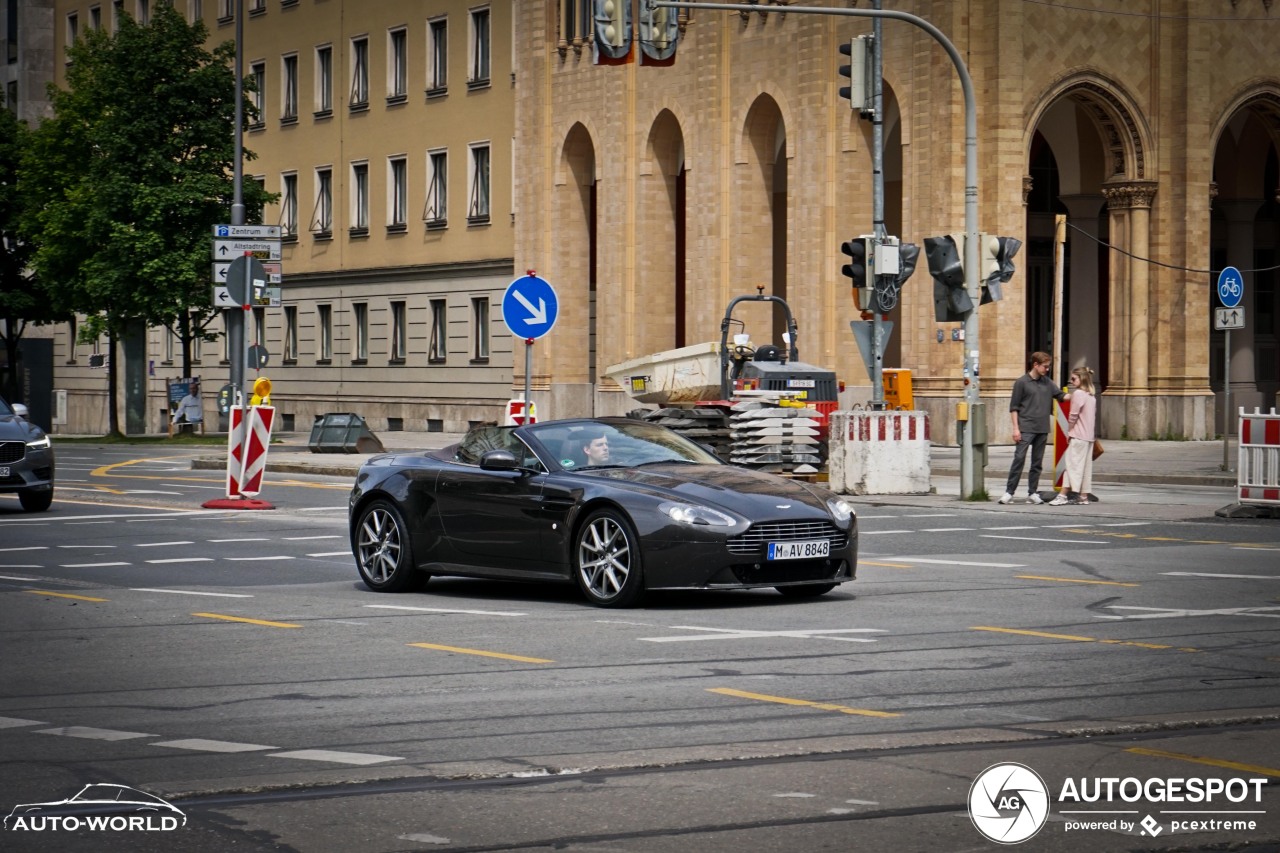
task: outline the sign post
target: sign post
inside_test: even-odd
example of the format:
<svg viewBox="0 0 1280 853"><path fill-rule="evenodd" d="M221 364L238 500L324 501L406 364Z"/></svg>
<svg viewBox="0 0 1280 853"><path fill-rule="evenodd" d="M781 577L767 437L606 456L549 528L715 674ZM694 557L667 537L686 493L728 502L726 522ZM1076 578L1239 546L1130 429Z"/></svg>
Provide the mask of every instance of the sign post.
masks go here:
<svg viewBox="0 0 1280 853"><path fill-rule="evenodd" d="M554 289L549 282L537 276L534 270L528 270L526 276L514 280L505 291L502 303L503 320L512 334L525 339L525 378L524 399L527 414L532 408L531 391L532 348L535 340L550 332L558 317L558 300Z"/></svg>
<svg viewBox="0 0 1280 853"><path fill-rule="evenodd" d="M1220 326L1215 322L1215 326L1224 329L1224 405L1223 462L1221 467L1222 471L1230 471L1229 454L1231 403L1230 375L1231 329L1238 326L1224 324ZM1244 296L1244 282L1240 271L1231 265L1220 272L1217 282L1217 296L1224 309L1233 309L1227 314L1234 313ZM1243 309L1239 313L1239 328L1243 328ZM1223 313L1220 309L1214 320L1217 321L1223 317Z"/></svg>

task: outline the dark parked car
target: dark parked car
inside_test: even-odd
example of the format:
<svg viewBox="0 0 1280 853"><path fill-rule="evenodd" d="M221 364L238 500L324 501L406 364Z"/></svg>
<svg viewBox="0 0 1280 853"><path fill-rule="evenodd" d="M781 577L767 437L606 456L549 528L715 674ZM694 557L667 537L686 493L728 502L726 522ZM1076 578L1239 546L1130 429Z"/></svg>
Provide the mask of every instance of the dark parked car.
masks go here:
<svg viewBox="0 0 1280 853"><path fill-rule="evenodd" d="M819 596L856 577L857 519L851 503L817 485L725 464L708 450L669 429L637 420L611 418L552 421L520 427L485 426L470 430L459 444L434 452L383 454L361 466L349 503L350 538L363 583L377 591L408 591L436 575L575 582L591 603L605 608L635 605L645 590L774 588L787 597Z"/></svg>
<svg viewBox="0 0 1280 853"><path fill-rule="evenodd" d="M28 421L26 407L21 404L11 405L0 397L0 493L17 493L23 509L32 512L44 511L50 507L54 492L54 454L49 436L38 426Z"/></svg>

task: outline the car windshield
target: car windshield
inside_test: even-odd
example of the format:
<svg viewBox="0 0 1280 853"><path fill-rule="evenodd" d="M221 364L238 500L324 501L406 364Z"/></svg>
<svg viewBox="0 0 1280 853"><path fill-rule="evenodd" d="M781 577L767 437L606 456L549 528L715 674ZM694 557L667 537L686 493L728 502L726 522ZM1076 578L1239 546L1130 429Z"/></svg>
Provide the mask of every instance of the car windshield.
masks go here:
<svg viewBox="0 0 1280 853"><path fill-rule="evenodd" d="M670 429L645 422L618 419L607 421L588 421L548 422L532 426L522 431L532 437L550 453L561 468L571 470L629 467L658 463L721 464L721 460L705 448Z"/></svg>
<svg viewBox="0 0 1280 853"><path fill-rule="evenodd" d="M0 397L0 416L15 414L14 411L8 403L3 397Z"/></svg>

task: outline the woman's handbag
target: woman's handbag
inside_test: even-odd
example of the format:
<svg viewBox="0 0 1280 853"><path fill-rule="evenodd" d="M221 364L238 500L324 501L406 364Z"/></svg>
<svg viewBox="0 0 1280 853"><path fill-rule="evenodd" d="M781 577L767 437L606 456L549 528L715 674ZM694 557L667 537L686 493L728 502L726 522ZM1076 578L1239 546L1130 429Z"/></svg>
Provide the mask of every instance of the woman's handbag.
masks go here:
<svg viewBox="0 0 1280 853"><path fill-rule="evenodd" d="M1104 452L1104 448L1100 441L1095 439L1092 450L1092 459L1096 461Z"/></svg>

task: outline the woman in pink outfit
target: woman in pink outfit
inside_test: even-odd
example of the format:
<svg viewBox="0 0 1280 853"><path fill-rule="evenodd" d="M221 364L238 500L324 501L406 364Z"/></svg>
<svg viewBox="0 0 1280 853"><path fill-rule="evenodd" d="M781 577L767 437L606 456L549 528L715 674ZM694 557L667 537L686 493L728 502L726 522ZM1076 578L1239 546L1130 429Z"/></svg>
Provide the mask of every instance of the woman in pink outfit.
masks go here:
<svg viewBox="0 0 1280 853"><path fill-rule="evenodd" d="M1071 387L1069 425L1068 435L1069 441L1065 456L1065 467L1062 490L1049 504L1054 505L1074 504L1087 506L1092 486L1092 454L1095 437L1096 401L1094 394L1093 371L1087 367L1072 369L1070 377Z"/></svg>

